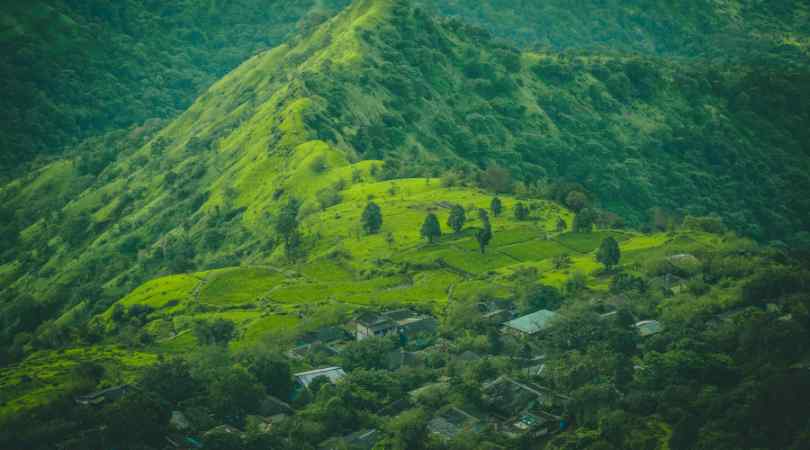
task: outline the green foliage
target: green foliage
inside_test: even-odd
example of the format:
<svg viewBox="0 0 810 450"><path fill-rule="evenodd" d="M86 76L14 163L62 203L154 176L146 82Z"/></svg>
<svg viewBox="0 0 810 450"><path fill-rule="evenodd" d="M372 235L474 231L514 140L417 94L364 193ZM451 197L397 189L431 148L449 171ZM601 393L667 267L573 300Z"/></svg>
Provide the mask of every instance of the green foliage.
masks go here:
<svg viewBox="0 0 810 450"><path fill-rule="evenodd" d="M515 219L520 221L527 220L529 216L529 210L523 202L517 202L513 208L513 212Z"/></svg>
<svg viewBox="0 0 810 450"><path fill-rule="evenodd" d="M234 337L236 331L234 322L226 319L217 318L211 321L205 320L199 320L195 322L192 331L199 344L204 345L212 345L216 344L223 345L227 345Z"/></svg>
<svg viewBox="0 0 810 450"><path fill-rule="evenodd" d="M456 204L451 207L450 213L447 220L447 224L455 233L459 233L463 228L466 221L466 213L464 209L461 205Z"/></svg>
<svg viewBox="0 0 810 450"><path fill-rule="evenodd" d="M494 217L499 217L501 213L503 208L501 200L499 197L494 197L491 202L490 205L490 209Z"/></svg>
<svg viewBox="0 0 810 450"><path fill-rule="evenodd" d="M596 254L597 261L604 265L607 270L611 270L614 266L618 265L621 255L621 254L618 242L611 236L607 236L602 242Z"/></svg>
<svg viewBox="0 0 810 450"><path fill-rule="evenodd" d="M425 218L420 230L420 234L422 238L427 239L429 243L433 244L437 238L441 237L441 231L438 219L435 214L429 213Z"/></svg>
<svg viewBox="0 0 810 450"><path fill-rule="evenodd" d="M372 201L368 203L363 211L361 218L362 227L365 233L370 234L374 234L378 233L382 225L383 221L381 210L379 206Z"/></svg>
<svg viewBox="0 0 810 450"><path fill-rule="evenodd" d="M479 215L482 226L476 232L476 239L479 245L480 250L483 255L486 248L489 244L493 236L492 229L487 212L483 209L479 209Z"/></svg>
<svg viewBox="0 0 810 450"><path fill-rule="evenodd" d="M595 220L595 214L593 210L586 208L577 213L574 218L572 225L572 231L579 233L590 233L593 228Z"/></svg>

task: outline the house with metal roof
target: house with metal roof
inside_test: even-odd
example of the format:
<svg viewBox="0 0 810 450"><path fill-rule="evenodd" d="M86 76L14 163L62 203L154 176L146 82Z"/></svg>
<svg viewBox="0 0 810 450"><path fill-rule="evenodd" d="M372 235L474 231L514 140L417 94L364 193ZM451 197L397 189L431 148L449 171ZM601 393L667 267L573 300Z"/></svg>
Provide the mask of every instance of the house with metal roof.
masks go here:
<svg viewBox="0 0 810 450"><path fill-rule="evenodd" d="M654 320L644 320L646 321L641 321L635 324L635 326L641 336L644 337L652 335L659 333L663 330L663 326L658 321Z"/></svg>
<svg viewBox="0 0 810 450"><path fill-rule="evenodd" d="M541 310L530 314L526 315L504 323L504 331L513 334L527 336L533 335L546 329L550 324L560 314L547 310Z"/></svg>
<svg viewBox="0 0 810 450"><path fill-rule="evenodd" d="M339 367L331 367L319 369L294 374L294 379L298 385L304 388L308 388L311 383L317 378L324 377L332 383L334 383L346 376L345 371Z"/></svg>

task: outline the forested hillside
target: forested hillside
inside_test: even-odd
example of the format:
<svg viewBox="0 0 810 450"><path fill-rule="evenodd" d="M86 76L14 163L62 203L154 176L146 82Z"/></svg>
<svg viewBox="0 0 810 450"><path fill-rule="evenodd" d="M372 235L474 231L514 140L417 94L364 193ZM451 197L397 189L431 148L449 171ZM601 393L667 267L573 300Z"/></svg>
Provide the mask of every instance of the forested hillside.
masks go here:
<svg viewBox="0 0 810 450"><path fill-rule="evenodd" d="M163 270L182 271L226 258L271 255L279 242L267 225L291 196L301 201L307 213L336 201L317 197L321 191L341 191L331 185L374 170L376 180L450 174L460 182L565 202L570 191L580 191L586 201L632 225L663 229L685 215L702 216L718 214L732 227L757 238L788 238L808 225L808 119L808 73L771 71L760 67L676 63L643 57L569 56L522 52L492 40L487 33L455 21L436 20L402 2L358 6L274 49L255 56L210 88L191 108L166 126L94 141L72 159L57 162L3 187L6 295L35 295L52 314L85 298L114 297Z"/></svg>
<svg viewBox="0 0 810 450"><path fill-rule="evenodd" d="M671 1L653 0L563 1L486 0L482 1L462 0L425 0L441 14L460 17L489 29L496 35L530 46L557 51L583 49L598 50L611 53L626 52L691 57L707 57L736 60L761 58L793 64L808 51L808 20L810 9L803 2L739 0L685 0Z"/></svg>
<svg viewBox="0 0 810 450"><path fill-rule="evenodd" d="M186 108L202 91L249 56L280 43L289 33L315 26L349 3L345 0L202 1L162 2L139 0L112 2L65 0L10 1L0 14L0 72L7 93L0 101L0 117L6 125L0 133L0 176L7 176L13 168L40 155L54 155L90 136L142 124L152 118L170 118ZM423 0L418 3L429 12L461 18L491 31L495 35L526 47L554 51L587 49L609 54L626 53L659 54L686 57L707 56L727 60L755 61L759 64L798 64L807 59L810 33L807 6L801 2L733 0L720 2L602 1L578 1L573 13L570 2L476 1Z"/></svg>
<svg viewBox="0 0 810 450"><path fill-rule="evenodd" d="M256 52L276 46L291 32L315 25L335 11L314 0L171 1L130 0L117 2L74 0L11 0L4 3L0 17L0 75L4 93L0 101L0 118L4 125L0 134L0 175L40 154L53 155L89 136L141 124L149 119L172 117L187 108L196 97L214 82Z"/></svg>
<svg viewBox="0 0 810 450"><path fill-rule="evenodd" d="M14 96L2 99L6 123L0 138L7 174L0 193L0 448L268 450L370 448L391 450L580 449L584 450L803 449L810 445L810 355L804 344L810 335L810 70L806 58L806 9L797 3L735 1L681 3L581 1L572 15L563 2L368 0L345 1L63 1L12 4L1 13L2 75ZM49 154L27 167L18 164L44 152Z"/></svg>

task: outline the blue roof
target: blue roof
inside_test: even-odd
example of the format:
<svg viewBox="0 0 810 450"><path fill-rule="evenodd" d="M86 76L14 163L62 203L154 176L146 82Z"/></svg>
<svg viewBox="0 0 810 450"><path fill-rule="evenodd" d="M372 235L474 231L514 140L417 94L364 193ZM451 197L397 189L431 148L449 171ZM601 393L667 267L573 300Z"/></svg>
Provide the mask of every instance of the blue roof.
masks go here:
<svg viewBox="0 0 810 450"><path fill-rule="evenodd" d="M547 310L541 310L534 313L517 318L504 324L506 326L528 334L534 334L548 327L551 320L558 316L557 313Z"/></svg>

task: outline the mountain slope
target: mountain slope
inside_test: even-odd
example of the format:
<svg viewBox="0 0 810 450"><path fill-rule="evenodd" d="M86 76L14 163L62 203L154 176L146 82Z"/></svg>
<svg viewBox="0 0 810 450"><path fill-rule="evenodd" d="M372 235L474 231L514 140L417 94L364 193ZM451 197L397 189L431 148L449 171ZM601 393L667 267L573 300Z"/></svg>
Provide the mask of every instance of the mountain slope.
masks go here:
<svg viewBox="0 0 810 450"><path fill-rule="evenodd" d="M40 155L52 156L86 138L112 130L134 126L153 118L170 118L186 108L202 91L250 55L278 44L293 31L313 27L348 4L348 0L201 1L195 0L168 3L137 0L116 3L61 0L13 1L0 14L0 71L7 93L0 101L0 117L5 125L0 135L0 176L12 175L12 169ZM578 1L576 14L570 13L570 2L420 0L418 4L430 12L464 19L524 46L558 51L588 49L611 53L635 52L690 57L699 56L746 61L757 60L790 65L806 59L810 45L809 13L804 2L730 0L720 2L608 1Z"/></svg>
<svg viewBox="0 0 810 450"><path fill-rule="evenodd" d="M645 222L648 208L659 207L674 215L720 213L734 226L760 237L780 236L808 225L808 176L806 72L771 72L741 65L719 67L669 63L656 59L523 53L495 42L478 29L430 18L403 1L363 0L313 30L270 51L255 56L216 83L185 112L160 131L152 130L139 139L124 136L112 158L89 168L80 160L58 162L3 187L1 194L12 224L0 274L3 278L5 340L77 305L86 304L85 315L104 310L111 302L155 275L254 263L285 264L284 245L274 230L281 209L294 198L302 203L298 214L306 247L313 258L331 252L340 242L320 240L312 216L341 202L344 191L359 183L459 171L461 178L492 184L483 169L500 165L528 184L516 192L546 193L560 201L573 189L589 189L598 206L614 211L636 225ZM585 188L559 183L557 179L582 183Z"/></svg>
<svg viewBox="0 0 810 450"><path fill-rule="evenodd" d="M527 45L556 50L597 49L612 52L632 52L692 57L701 56L736 59L750 59L754 56L795 58L807 55L810 14L806 4L798 2L736 0L714 1L666 1L654 0L620 1L578 1L574 3L556 0L537 2L516 0L484 1L448 1L428 0L423 3L443 15L458 17L489 29L497 36L510 39ZM571 11L575 3L576 12Z"/></svg>
<svg viewBox="0 0 810 450"><path fill-rule="evenodd" d="M56 0L12 1L5 2L0 18L0 75L6 93L0 101L0 119L4 124L0 134L0 176L39 155L51 156L89 136L142 123L153 118L170 118L187 108L194 99L215 81L256 52L278 45L290 32L316 24L333 13L332 6L343 7L345 3L276 0L269 2L250 0L219 2L188 0L168 3L133 0L122 2Z"/></svg>

